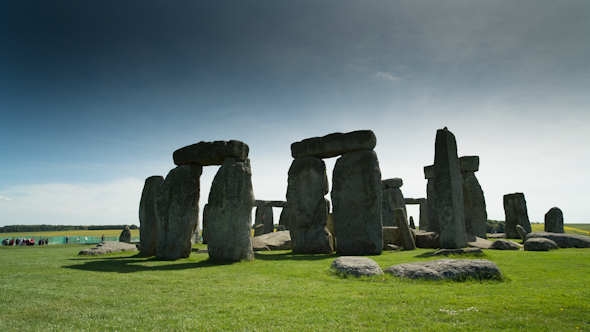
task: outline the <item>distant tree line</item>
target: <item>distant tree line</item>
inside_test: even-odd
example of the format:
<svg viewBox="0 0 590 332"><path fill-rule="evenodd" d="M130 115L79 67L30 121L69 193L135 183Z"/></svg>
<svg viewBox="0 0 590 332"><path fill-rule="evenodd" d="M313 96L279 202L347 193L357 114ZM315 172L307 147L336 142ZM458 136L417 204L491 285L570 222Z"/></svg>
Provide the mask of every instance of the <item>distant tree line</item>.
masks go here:
<svg viewBox="0 0 590 332"><path fill-rule="evenodd" d="M129 226L130 229L138 229L138 226L134 225L97 225L83 226L61 225L44 225L12 225L0 227L0 233L27 232L34 232L57 231L62 231L85 230L101 230L122 229L126 226Z"/></svg>
<svg viewBox="0 0 590 332"><path fill-rule="evenodd" d="M505 231L505 221L489 220L487 220L486 225L486 232L489 233L504 233Z"/></svg>

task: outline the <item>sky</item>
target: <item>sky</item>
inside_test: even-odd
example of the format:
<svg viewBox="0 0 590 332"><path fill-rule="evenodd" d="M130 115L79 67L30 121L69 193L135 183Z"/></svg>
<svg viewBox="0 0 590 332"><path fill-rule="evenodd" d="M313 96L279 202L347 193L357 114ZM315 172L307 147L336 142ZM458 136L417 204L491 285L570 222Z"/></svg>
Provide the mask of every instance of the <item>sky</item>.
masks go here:
<svg viewBox="0 0 590 332"><path fill-rule="evenodd" d="M565 223L587 223L590 180L590 2L585 0L395 1L306 0L150 1L113 0L93 1L3 1L0 7L0 226L21 224L98 225L139 224L138 211L144 180L153 175L165 176L174 166L171 154L177 149L197 142L236 139L249 144L255 199L285 200L291 143L332 133L369 129L377 135L376 150L383 179L402 177L404 197L418 198L427 196L423 167L433 163L436 130L446 127L456 136L459 156L479 155L480 168L476 175L484 191L489 219L504 220L503 194L524 192L531 222L543 222L545 213L555 205L563 210ZM202 174L200 207L204 206L217 166L208 166ZM325 159L330 183L335 158ZM417 220L417 206L408 211Z"/></svg>

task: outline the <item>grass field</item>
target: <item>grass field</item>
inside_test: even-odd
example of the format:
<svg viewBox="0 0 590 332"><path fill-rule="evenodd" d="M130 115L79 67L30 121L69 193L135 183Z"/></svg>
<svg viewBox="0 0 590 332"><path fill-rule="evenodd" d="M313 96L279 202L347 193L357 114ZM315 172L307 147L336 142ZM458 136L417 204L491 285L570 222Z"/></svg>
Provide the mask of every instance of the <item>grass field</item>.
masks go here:
<svg viewBox="0 0 590 332"><path fill-rule="evenodd" d="M590 224L566 224L565 223L564 228L565 233L584 235L589 236L590 234ZM533 232L539 232L544 231L544 224L531 224L531 228Z"/></svg>
<svg viewBox="0 0 590 332"><path fill-rule="evenodd" d="M29 232L7 233L0 233L0 238L5 237L36 237L38 236L45 237L84 236L90 236L99 237L103 235L107 237L115 236L119 237L123 229L115 229L111 230L85 230L67 231L45 232ZM131 236L139 236L139 229L131 229Z"/></svg>
<svg viewBox="0 0 590 332"><path fill-rule="evenodd" d="M89 246L71 244L35 247L0 247L0 326L21 331L43 330L52 331L158 331L162 330L219 331L455 331L590 331L590 288L590 249L564 249L548 252L498 251L485 250L486 258L494 261L505 275L505 281L428 282L404 280L388 276L371 278L342 278L329 271L335 255L294 255L286 251L257 253L255 261L232 264L217 264L207 261L207 255L193 253L190 258L173 261L161 261L129 253L113 254L100 257L80 257L77 252ZM383 268L399 263L426 260L433 250L420 249L414 251L388 252L372 257Z"/></svg>

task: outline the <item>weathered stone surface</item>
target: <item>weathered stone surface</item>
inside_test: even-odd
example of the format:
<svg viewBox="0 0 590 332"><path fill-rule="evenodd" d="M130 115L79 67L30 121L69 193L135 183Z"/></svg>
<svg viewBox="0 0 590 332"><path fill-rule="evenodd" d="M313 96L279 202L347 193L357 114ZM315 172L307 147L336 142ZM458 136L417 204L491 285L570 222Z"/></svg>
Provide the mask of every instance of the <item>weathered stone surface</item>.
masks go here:
<svg viewBox="0 0 590 332"><path fill-rule="evenodd" d="M410 215L409 222L409 226L410 228L415 230L416 229L413 217L411 216Z"/></svg>
<svg viewBox="0 0 590 332"><path fill-rule="evenodd" d="M156 213L158 224L158 241L157 258L176 260L175 259L188 257L191 252L191 237L198 223L199 215L200 176L202 173L202 166L198 165L181 165L171 170L160 186L156 194Z"/></svg>
<svg viewBox="0 0 590 332"><path fill-rule="evenodd" d="M420 204L419 209L420 216L419 217L419 229L427 231L429 228L429 223L428 206L425 202L424 204Z"/></svg>
<svg viewBox="0 0 590 332"><path fill-rule="evenodd" d="M397 225L400 232L402 242L402 246L404 250L412 250L416 249L414 238L412 237L412 233L409 227L406 219L406 215L404 210L400 208L396 208L394 211L395 216Z"/></svg>
<svg viewBox="0 0 590 332"><path fill-rule="evenodd" d="M377 263L373 260L369 258L363 257L342 256L334 260L331 267L339 272L352 275L358 277L362 276L366 276L383 275L383 271Z"/></svg>
<svg viewBox="0 0 590 332"><path fill-rule="evenodd" d="M494 234L490 234L486 237L490 238L494 238L501 239L506 238L506 237L505 233L492 233Z"/></svg>
<svg viewBox="0 0 590 332"><path fill-rule="evenodd" d="M202 212L203 218L202 222L203 226L202 235L203 240L203 244L207 244L207 236L208 234L207 225L209 217L208 215L209 209L208 204L205 204L204 208L203 206L203 214Z"/></svg>
<svg viewBox="0 0 590 332"><path fill-rule="evenodd" d="M486 225L487 217L485 197L482 189L473 171L462 171L462 183L464 203L465 227L466 225L465 232L482 238L486 238Z"/></svg>
<svg viewBox="0 0 590 332"><path fill-rule="evenodd" d="M289 218L288 209L287 207L283 207L279 218L279 224L280 226L284 226L286 230L288 230L290 229L289 222Z"/></svg>
<svg viewBox="0 0 590 332"><path fill-rule="evenodd" d="M257 207L255 211L255 225L261 224L265 225L263 230L264 234L273 232L274 230L274 219L272 207Z"/></svg>
<svg viewBox="0 0 590 332"><path fill-rule="evenodd" d="M392 178L390 179L385 179L381 181L382 183L382 187L383 189L390 188L401 188L403 185L403 180L400 178Z"/></svg>
<svg viewBox="0 0 590 332"><path fill-rule="evenodd" d="M405 201L402 191L398 188L385 188L381 190L382 196L382 220L383 226L397 226L396 224L395 217L393 212L395 208L402 208L407 215ZM390 205L390 201L394 203Z"/></svg>
<svg viewBox="0 0 590 332"><path fill-rule="evenodd" d="M248 158L243 159L227 157L215 176L212 183L208 201L208 239L207 248L210 259L232 262L254 259L251 241L252 207L255 201L252 187L250 162Z"/></svg>
<svg viewBox="0 0 590 332"><path fill-rule="evenodd" d="M504 240L505 239L499 239L495 241L494 241L490 247L489 249L502 250L519 250L521 247L516 242Z"/></svg>
<svg viewBox="0 0 590 332"><path fill-rule="evenodd" d="M545 214L544 221L544 228L545 232L560 233L564 233L564 225L563 214L561 210L557 207L553 207Z"/></svg>
<svg viewBox="0 0 590 332"><path fill-rule="evenodd" d="M256 200L254 206L259 207L281 207L283 208L287 206L287 202L285 201L270 201L260 200Z"/></svg>
<svg viewBox="0 0 590 332"><path fill-rule="evenodd" d="M383 226L382 233L383 231L383 243L384 247L387 245L391 244L399 246L403 246L402 245L401 235L399 230L398 227L388 226Z"/></svg>
<svg viewBox="0 0 590 332"><path fill-rule="evenodd" d="M396 245L390 244L386 244L388 245L385 245L383 250L388 251L396 251L402 249L402 248Z"/></svg>
<svg viewBox="0 0 590 332"><path fill-rule="evenodd" d="M553 241L561 248L590 248L590 237L574 234L548 233L550 232L535 232L527 234L527 241L533 238L545 238L549 239Z"/></svg>
<svg viewBox="0 0 590 332"><path fill-rule="evenodd" d="M522 240L523 242L526 241L526 237L528 234L528 232L520 225L516 225L516 229L519 236Z"/></svg>
<svg viewBox="0 0 590 332"><path fill-rule="evenodd" d="M422 219L421 222L420 229L428 231L432 231L438 234L440 231L437 215L435 200L434 185L434 164L429 166L425 166L424 169L425 178L427 179L427 199L426 208L427 212L428 222L422 228Z"/></svg>
<svg viewBox="0 0 590 332"><path fill-rule="evenodd" d="M314 157L302 157L293 161L288 173L288 183L287 194L289 226L294 253L321 254L326 254L334 252L332 236L326 227L326 222L329 211L329 203L324 197L328 192L328 183L325 164L321 159Z"/></svg>
<svg viewBox="0 0 590 332"><path fill-rule="evenodd" d="M158 230L155 208L155 196L158 188L165 179L161 176L153 176L146 179L142 193L139 209L140 231L140 251L142 255L151 256L156 255L157 250Z"/></svg>
<svg viewBox="0 0 590 332"><path fill-rule="evenodd" d="M552 250L559 249L559 246L553 241L549 239L540 237L538 238L530 238L524 242L524 250L529 251L547 251Z"/></svg>
<svg viewBox="0 0 590 332"><path fill-rule="evenodd" d="M335 236L334 225L333 220L332 213L329 213L327 218L326 221L326 227L331 235L332 237L332 248L335 250L337 246L337 240Z"/></svg>
<svg viewBox="0 0 590 332"><path fill-rule="evenodd" d="M484 249L489 249L492 244L492 241L469 234L466 234L466 236L467 242L469 247Z"/></svg>
<svg viewBox="0 0 590 332"><path fill-rule="evenodd" d="M483 251L479 248L462 248L458 249L441 249L436 252L431 255L433 256L439 256L460 255L483 255Z"/></svg>
<svg viewBox="0 0 590 332"><path fill-rule="evenodd" d="M445 128L437 131L435 146L434 183L435 204L437 213L441 248L448 249L455 249L467 246L465 235L464 199L463 197L462 180L457 153L457 144L454 136L450 131Z"/></svg>
<svg viewBox="0 0 590 332"><path fill-rule="evenodd" d="M331 194L333 205L333 213L334 225L337 241L337 253L344 255L375 255L383 252L381 210L382 203L381 190L381 174L376 153L372 149L353 152L347 153L337 160L333 172L333 188Z"/></svg>
<svg viewBox="0 0 590 332"><path fill-rule="evenodd" d="M439 240L439 236L437 233L428 231L418 230L414 230L416 247L421 248L439 248L440 246Z"/></svg>
<svg viewBox="0 0 590 332"><path fill-rule="evenodd" d="M479 156L464 156L460 158L459 159L461 172L477 172L479 168Z"/></svg>
<svg viewBox="0 0 590 332"><path fill-rule="evenodd" d="M505 215L505 230L506 238L510 238L514 239L520 237L516 229L516 225L521 225L530 234L531 229L525 198L523 193L514 193L510 194L504 195L503 200Z"/></svg>
<svg viewBox="0 0 590 332"><path fill-rule="evenodd" d="M422 279L435 280L444 279L461 280L465 278L484 279L500 279L504 277L496 264L488 260L482 259L441 259L437 260L400 264L388 267L383 271L395 276L414 279Z"/></svg>
<svg viewBox="0 0 590 332"><path fill-rule="evenodd" d="M311 157L326 158L335 157L350 152L361 150L372 150L376 145L376 137L372 131L368 130L362 130L346 133L335 133L320 137L311 138L291 144L291 149L293 158Z"/></svg>
<svg viewBox="0 0 590 332"><path fill-rule="evenodd" d="M292 250L292 243L289 231L278 231L271 233L265 234L252 238L252 246L253 250L258 251L264 250L265 247L271 250Z"/></svg>
<svg viewBox="0 0 590 332"><path fill-rule="evenodd" d="M255 224L254 227L254 237L260 236L265 234L264 231L264 224Z"/></svg>
<svg viewBox="0 0 590 332"><path fill-rule="evenodd" d="M284 225L277 225L276 230L278 232L282 231L286 231L287 230Z"/></svg>
<svg viewBox="0 0 590 332"><path fill-rule="evenodd" d="M124 251L129 251L134 252L138 251L137 246L127 243L123 242L109 241L105 241L98 244L95 248L85 249L79 252L79 255L99 255Z"/></svg>
<svg viewBox="0 0 590 332"><path fill-rule="evenodd" d="M241 158L248 158L249 149L248 145L242 142L235 140L231 140L229 141L222 141L206 142L202 141L198 143L184 147L175 151L173 154L173 160L176 165L197 164L205 166L212 165L222 165L226 157Z"/></svg>
<svg viewBox="0 0 590 332"><path fill-rule="evenodd" d="M125 226L119 237L119 242L131 243L131 234L129 226Z"/></svg>
<svg viewBox="0 0 590 332"><path fill-rule="evenodd" d="M427 199L425 198L404 198L405 203L406 205L411 204L425 204L427 203Z"/></svg>

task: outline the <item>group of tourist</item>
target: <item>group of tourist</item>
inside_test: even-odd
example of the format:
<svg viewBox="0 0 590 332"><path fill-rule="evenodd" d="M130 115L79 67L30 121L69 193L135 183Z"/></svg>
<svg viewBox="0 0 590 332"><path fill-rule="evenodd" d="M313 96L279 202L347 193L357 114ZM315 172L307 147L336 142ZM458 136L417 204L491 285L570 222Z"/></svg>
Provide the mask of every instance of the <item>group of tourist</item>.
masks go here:
<svg viewBox="0 0 590 332"><path fill-rule="evenodd" d="M5 239L2 241L2 245L5 246L31 246L35 245L35 240L32 238L17 238L13 237L12 239ZM50 241L46 238L40 238L38 241L38 245L48 245Z"/></svg>

